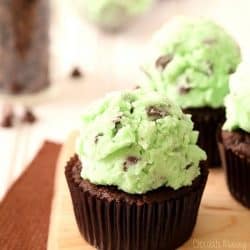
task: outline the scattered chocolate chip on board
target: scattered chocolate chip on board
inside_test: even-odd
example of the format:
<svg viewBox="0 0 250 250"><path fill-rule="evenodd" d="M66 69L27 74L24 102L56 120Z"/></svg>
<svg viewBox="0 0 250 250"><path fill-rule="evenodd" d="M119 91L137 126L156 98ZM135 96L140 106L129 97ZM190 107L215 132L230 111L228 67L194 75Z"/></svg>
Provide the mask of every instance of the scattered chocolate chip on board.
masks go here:
<svg viewBox="0 0 250 250"><path fill-rule="evenodd" d="M77 78L82 78L83 76L83 75L79 68L75 67L72 71L71 73L71 77L76 79Z"/></svg>
<svg viewBox="0 0 250 250"><path fill-rule="evenodd" d="M7 104L5 104L3 108L2 114L1 127L6 128L12 128L14 125L14 119L15 117L13 109L11 105Z"/></svg>
<svg viewBox="0 0 250 250"><path fill-rule="evenodd" d="M22 122L24 123L28 123L31 124L36 122L37 120L37 118L34 114L31 108L25 108L24 113L22 118Z"/></svg>

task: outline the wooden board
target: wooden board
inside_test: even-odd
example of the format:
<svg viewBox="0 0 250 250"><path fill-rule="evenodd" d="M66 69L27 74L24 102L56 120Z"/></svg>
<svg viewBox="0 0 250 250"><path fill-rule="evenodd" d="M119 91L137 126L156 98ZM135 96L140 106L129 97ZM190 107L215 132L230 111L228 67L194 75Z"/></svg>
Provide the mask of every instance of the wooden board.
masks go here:
<svg viewBox="0 0 250 250"><path fill-rule="evenodd" d="M178 249L184 250L199 249L220 249L245 250L250 249L250 211L238 204L235 200L231 198L226 186L222 169L215 169L210 171L208 182L205 191L200 209L197 223L192 238ZM70 197L64 175L64 167L67 160L73 155L76 133L72 133L69 137L62 150L58 164L56 185L55 190L55 195L52 214L48 245L48 250L93 250L94 248L88 245L81 237L78 230L73 213Z"/></svg>

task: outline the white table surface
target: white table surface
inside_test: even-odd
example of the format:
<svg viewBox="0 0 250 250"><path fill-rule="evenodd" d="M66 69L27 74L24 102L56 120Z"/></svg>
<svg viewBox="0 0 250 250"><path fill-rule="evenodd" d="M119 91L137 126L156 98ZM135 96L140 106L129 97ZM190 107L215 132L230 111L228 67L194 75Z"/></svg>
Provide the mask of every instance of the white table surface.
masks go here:
<svg viewBox="0 0 250 250"><path fill-rule="evenodd" d="M154 31L175 15L201 15L211 17L231 32L241 45L243 56L248 59L250 44L250 0L159 0L147 14L136 21L124 32L114 35L106 35L84 21L80 14L80 10L75 8L70 0L52 0L51 49L51 76L55 91L48 97L39 101L29 100L29 104L33 106L39 121L33 125L18 124L12 129L0 128L0 201L13 182L22 172L27 164L33 157L45 139L63 142L70 131L78 126L79 116L86 104L112 90L128 88L137 84L140 78L138 66L146 53L146 45ZM75 81L67 76L74 65L81 67L86 75L84 79ZM17 110L21 107L21 101L15 100ZM0 96L0 107L4 101Z"/></svg>

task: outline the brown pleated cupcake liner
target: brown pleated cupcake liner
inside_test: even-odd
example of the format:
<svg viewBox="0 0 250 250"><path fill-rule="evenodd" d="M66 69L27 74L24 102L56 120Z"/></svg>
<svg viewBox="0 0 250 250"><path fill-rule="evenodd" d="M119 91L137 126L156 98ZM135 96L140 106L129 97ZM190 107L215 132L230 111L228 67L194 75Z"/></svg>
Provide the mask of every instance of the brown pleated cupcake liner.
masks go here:
<svg viewBox="0 0 250 250"><path fill-rule="evenodd" d="M74 209L75 216L79 230L88 243L100 250L158 250L175 249L189 239L195 226L199 207L201 199L207 179L208 172L206 168L203 169L197 185L193 188L188 188L176 197L170 197L166 194L166 201L138 202L130 202L123 200L113 198L111 199L99 194L94 194L80 184L80 180L72 172L77 160L75 156L67 165L65 173L70 191ZM129 197L131 195L125 194Z"/></svg>
<svg viewBox="0 0 250 250"><path fill-rule="evenodd" d="M223 144L219 141L220 152L223 168L225 169L227 185L232 196L243 205L248 208L250 208L250 162L246 159L248 158L241 158L235 154L233 152L231 149L226 149Z"/></svg>
<svg viewBox="0 0 250 250"><path fill-rule="evenodd" d="M218 130L225 121L225 113L224 108L213 109L207 108L202 108L198 109L188 109L184 110L184 112L192 115L192 120L194 123L194 129L199 131L198 144L202 149L206 151L207 155L207 163L210 168L220 167L221 165L219 152L218 148L216 135Z"/></svg>

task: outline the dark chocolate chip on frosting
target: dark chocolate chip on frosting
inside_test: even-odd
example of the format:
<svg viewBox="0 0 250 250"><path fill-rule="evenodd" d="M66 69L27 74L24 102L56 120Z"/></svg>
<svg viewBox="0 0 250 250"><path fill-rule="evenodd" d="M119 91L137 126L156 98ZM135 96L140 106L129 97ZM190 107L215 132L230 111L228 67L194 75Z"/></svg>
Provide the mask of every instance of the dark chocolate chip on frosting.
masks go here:
<svg viewBox="0 0 250 250"><path fill-rule="evenodd" d="M231 68L228 70L228 74L232 74L235 73L235 69Z"/></svg>
<svg viewBox="0 0 250 250"><path fill-rule="evenodd" d="M137 163L139 160L139 158L135 156L128 156L126 160L123 164L123 170L126 171L127 171L129 166L137 164Z"/></svg>
<svg viewBox="0 0 250 250"><path fill-rule="evenodd" d="M120 115L116 117L113 121L113 124L114 122L116 129L121 123L121 119L122 117Z"/></svg>
<svg viewBox="0 0 250 250"><path fill-rule="evenodd" d="M99 140L99 136L100 137L104 135L103 133L98 133L95 137L95 141L94 139L95 144L97 144Z"/></svg>
<svg viewBox="0 0 250 250"><path fill-rule="evenodd" d="M113 121L113 122L115 125L115 131L114 135L116 135L119 130L122 126L121 121L122 116L120 115L116 117Z"/></svg>
<svg viewBox="0 0 250 250"><path fill-rule="evenodd" d="M168 112L164 109L160 107L153 106L149 106L151 107L148 107L147 111L147 115L154 120L156 120L164 117L168 115Z"/></svg>
<svg viewBox="0 0 250 250"><path fill-rule="evenodd" d="M134 110L134 108L135 107L131 106L130 111L131 114L133 114Z"/></svg>
<svg viewBox="0 0 250 250"><path fill-rule="evenodd" d="M190 167L192 167L193 164L191 163L189 164L185 167L187 171Z"/></svg>
<svg viewBox="0 0 250 250"><path fill-rule="evenodd" d="M181 85L179 88L179 93L182 95L189 93L192 89L193 88L187 85Z"/></svg>
<svg viewBox="0 0 250 250"><path fill-rule="evenodd" d="M161 70L164 70L168 64L172 61L173 57L173 56L169 54L167 55L161 56L157 59L155 65L157 66L155 67Z"/></svg>

